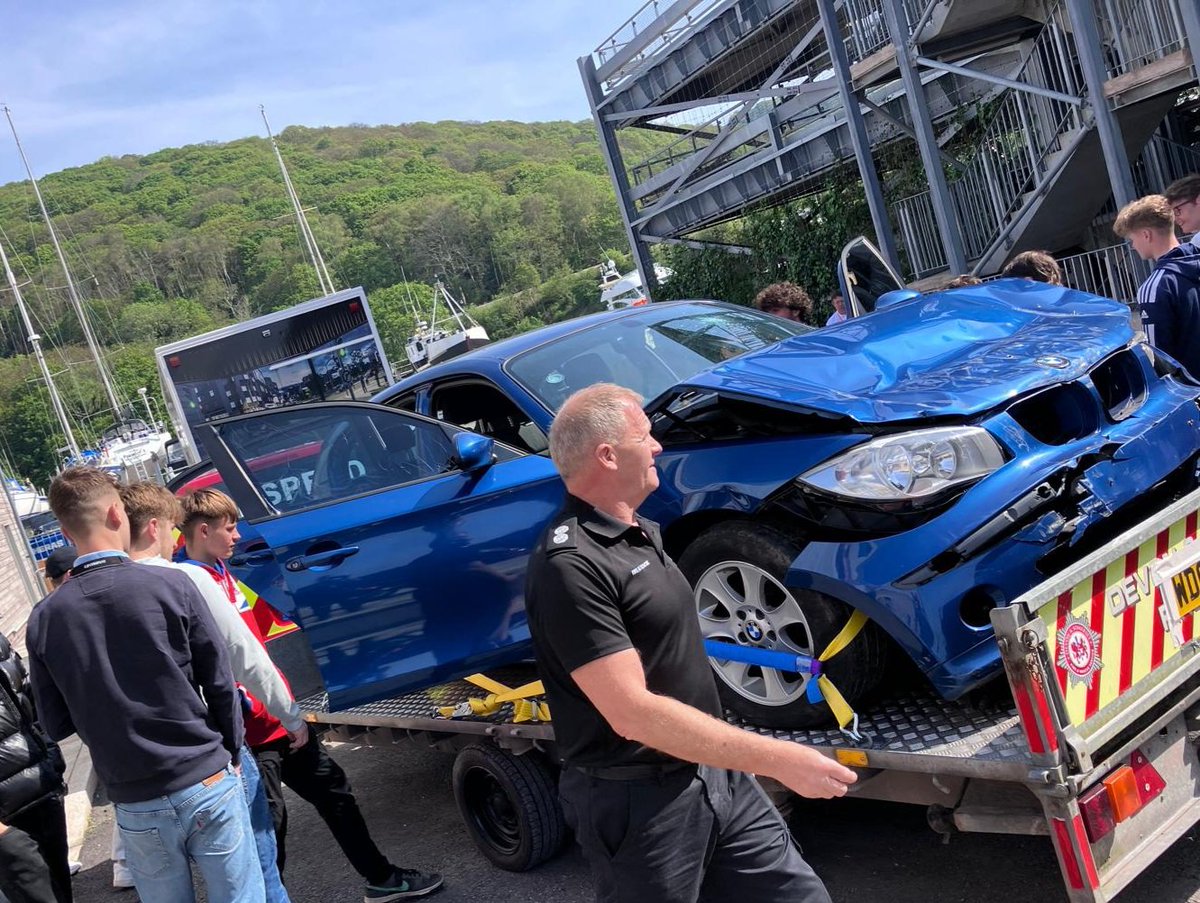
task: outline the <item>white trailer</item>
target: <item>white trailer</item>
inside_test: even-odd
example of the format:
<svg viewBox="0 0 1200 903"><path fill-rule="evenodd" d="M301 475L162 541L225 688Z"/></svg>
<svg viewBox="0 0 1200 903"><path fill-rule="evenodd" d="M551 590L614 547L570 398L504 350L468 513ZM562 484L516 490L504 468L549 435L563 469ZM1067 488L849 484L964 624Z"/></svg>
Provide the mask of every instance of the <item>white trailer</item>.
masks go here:
<svg viewBox="0 0 1200 903"><path fill-rule="evenodd" d="M168 410L187 463L195 464L207 457L193 430L197 425L256 410L310 401L365 400L393 383L393 375L363 288L356 287L156 348L155 358Z"/></svg>

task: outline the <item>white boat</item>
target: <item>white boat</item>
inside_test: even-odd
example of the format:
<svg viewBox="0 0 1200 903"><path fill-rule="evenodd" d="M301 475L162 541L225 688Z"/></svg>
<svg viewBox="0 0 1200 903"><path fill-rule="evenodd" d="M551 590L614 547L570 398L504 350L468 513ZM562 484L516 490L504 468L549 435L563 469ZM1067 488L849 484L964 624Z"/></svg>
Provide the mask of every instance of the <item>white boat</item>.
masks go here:
<svg viewBox="0 0 1200 903"><path fill-rule="evenodd" d="M418 319L413 333L407 341L405 347L407 359L414 369L419 369L457 356L488 343L489 339L486 329L473 320L463 305L451 295L439 279L435 284L433 306L429 320ZM439 308L446 309L439 325Z"/></svg>
<svg viewBox="0 0 1200 903"><path fill-rule="evenodd" d="M647 304L648 300L643 287L643 277L638 269L616 277L616 269L611 260L602 266L600 301L608 311ZM656 281L661 284L669 279L674 274L671 269L656 263L654 267Z"/></svg>
<svg viewBox="0 0 1200 903"><path fill-rule="evenodd" d="M105 430L102 435L99 450L101 467L135 468L140 465L156 462L165 465L166 457L166 447L172 437L170 433L139 418L127 418Z"/></svg>
<svg viewBox="0 0 1200 903"><path fill-rule="evenodd" d="M6 489L18 519L34 514L46 512L50 510L46 497L30 484L15 478L5 478Z"/></svg>

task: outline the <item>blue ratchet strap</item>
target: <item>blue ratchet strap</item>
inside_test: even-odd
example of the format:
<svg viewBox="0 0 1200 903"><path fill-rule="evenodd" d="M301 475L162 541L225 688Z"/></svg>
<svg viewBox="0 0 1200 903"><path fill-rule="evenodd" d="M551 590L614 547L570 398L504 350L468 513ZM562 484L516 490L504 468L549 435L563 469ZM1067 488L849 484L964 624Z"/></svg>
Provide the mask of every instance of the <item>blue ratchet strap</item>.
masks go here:
<svg viewBox="0 0 1200 903"><path fill-rule="evenodd" d="M867 617L855 610L847 623L817 659L802 654L742 645L715 639L705 639L706 654L717 660L737 662L771 668L780 671L810 676L805 689L807 701L814 704L824 701L828 704L842 731L855 741L864 739L858 729L859 717L824 672L823 664L840 652L848 645L867 623Z"/></svg>

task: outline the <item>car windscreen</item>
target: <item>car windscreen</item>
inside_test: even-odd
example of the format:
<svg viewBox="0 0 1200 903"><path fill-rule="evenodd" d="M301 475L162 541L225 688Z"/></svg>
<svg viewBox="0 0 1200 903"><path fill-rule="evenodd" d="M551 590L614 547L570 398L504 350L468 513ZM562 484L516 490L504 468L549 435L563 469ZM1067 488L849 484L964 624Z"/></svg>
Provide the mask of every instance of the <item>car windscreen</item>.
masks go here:
<svg viewBox="0 0 1200 903"><path fill-rule="evenodd" d="M566 336L514 357L507 365L508 372L551 411L556 411L573 392L598 382L612 382L635 391L648 400L713 365L778 342L793 335L811 331L812 327L752 310L721 307L694 307L664 311L644 310L637 315L617 318Z"/></svg>

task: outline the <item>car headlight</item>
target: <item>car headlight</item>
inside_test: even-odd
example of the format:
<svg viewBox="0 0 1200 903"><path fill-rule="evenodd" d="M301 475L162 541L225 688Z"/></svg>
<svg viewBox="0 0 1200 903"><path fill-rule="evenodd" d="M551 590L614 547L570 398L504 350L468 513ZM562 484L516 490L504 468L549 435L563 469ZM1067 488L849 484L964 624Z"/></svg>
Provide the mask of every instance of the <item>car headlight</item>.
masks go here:
<svg viewBox="0 0 1200 903"><path fill-rule="evenodd" d="M976 427L942 427L882 437L851 449L807 472L798 478L801 483L840 496L863 500L892 500L921 499L976 480L998 469L1006 460L1000 446L986 430Z"/></svg>

